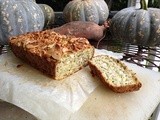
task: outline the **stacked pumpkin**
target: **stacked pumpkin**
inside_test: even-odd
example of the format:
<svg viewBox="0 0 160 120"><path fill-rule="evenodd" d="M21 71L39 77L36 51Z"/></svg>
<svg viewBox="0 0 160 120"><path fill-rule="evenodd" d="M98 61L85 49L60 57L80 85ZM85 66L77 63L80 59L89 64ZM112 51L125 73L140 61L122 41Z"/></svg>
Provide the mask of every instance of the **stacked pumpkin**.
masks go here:
<svg viewBox="0 0 160 120"><path fill-rule="evenodd" d="M148 8L145 0L141 0L141 9L137 9L133 7L126 8L118 12L112 19L110 29L112 34L117 40L121 40L122 42L140 45L149 46L155 46L160 45L160 9L156 8Z"/></svg>
<svg viewBox="0 0 160 120"><path fill-rule="evenodd" d="M8 38L11 36L22 34L29 32L38 31L44 29L44 27L45 27L54 21L54 12L52 8L47 5L44 4L38 5L35 1L31 0L0 0L0 44L3 45L8 44Z"/></svg>

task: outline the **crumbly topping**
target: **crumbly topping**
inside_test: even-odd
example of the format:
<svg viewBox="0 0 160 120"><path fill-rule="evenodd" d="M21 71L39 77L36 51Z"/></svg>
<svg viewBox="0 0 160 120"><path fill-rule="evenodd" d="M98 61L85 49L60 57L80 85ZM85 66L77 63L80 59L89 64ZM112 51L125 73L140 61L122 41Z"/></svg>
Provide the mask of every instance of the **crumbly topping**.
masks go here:
<svg viewBox="0 0 160 120"><path fill-rule="evenodd" d="M13 44L18 45L16 46L22 47L26 50L35 54L37 54L41 56L53 57L55 59L59 59L64 55L68 53L72 53L81 50L91 47L91 46L88 40L84 38L77 37L71 36L61 35L57 33L52 30L44 30L46 31L41 31L29 33L17 36L10 38L10 43Z"/></svg>

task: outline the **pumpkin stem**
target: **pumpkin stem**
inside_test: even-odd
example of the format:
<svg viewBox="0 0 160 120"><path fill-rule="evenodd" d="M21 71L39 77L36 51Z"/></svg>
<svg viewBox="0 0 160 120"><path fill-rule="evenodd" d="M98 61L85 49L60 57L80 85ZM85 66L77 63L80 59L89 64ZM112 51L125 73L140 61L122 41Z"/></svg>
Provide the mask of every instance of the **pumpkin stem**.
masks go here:
<svg viewBox="0 0 160 120"><path fill-rule="evenodd" d="M140 1L141 7L141 9L147 10L148 6L147 5L146 0L142 0Z"/></svg>

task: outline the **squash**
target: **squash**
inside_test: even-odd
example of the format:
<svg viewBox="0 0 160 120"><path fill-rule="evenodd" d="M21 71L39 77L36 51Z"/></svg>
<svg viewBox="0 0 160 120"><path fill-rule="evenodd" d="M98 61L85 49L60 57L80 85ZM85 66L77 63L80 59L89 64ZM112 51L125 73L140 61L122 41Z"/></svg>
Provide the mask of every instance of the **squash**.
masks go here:
<svg viewBox="0 0 160 120"><path fill-rule="evenodd" d="M49 27L53 24L54 24L55 16L55 12L54 11L49 5L45 4L38 4L42 10L44 14L45 19L44 28L45 29Z"/></svg>
<svg viewBox="0 0 160 120"><path fill-rule="evenodd" d="M55 13L53 9L52 10L52 6L51 8L48 4L39 4L37 3L43 12L45 21L44 25L44 29L45 29L49 28L53 23L54 25L55 17ZM36 2L36 0L35 0L31 0L29 1Z"/></svg>
<svg viewBox="0 0 160 120"><path fill-rule="evenodd" d="M108 18L109 14L108 6L107 5L105 1L103 0L73 0L69 2L65 7L63 11L64 20L67 22L76 21L90 21L94 22L98 24L103 24L106 19Z"/></svg>
<svg viewBox="0 0 160 120"><path fill-rule="evenodd" d="M0 44L3 45L8 44L9 37L17 35L27 33L25 32L30 32L42 30L44 26L44 15L41 9L37 4L37 3L25 0L0 0Z"/></svg>
<svg viewBox="0 0 160 120"><path fill-rule="evenodd" d="M131 7L123 9L115 14L111 20L110 29L111 33L116 40L120 40L125 43L129 43L138 45L147 46L156 46L160 44L160 9L156 8L148 8L146 3L145 0L141 0L141 8L139 9L134 8L136 7Z"/></svg>

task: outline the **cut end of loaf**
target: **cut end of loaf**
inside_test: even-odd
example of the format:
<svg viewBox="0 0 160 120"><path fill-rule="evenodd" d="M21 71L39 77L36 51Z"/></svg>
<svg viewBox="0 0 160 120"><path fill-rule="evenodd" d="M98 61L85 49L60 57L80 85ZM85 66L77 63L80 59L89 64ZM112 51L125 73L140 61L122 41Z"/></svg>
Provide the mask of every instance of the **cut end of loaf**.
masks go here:
<svg viewBox="0 0 160 120"><path fill-rule="evenodd" d="M96 56L89 61L89 66L91 70L91 73L95 76L99 77L102 82L113 91L118 93L122 93L136 91L140 89L142 85L140 81L138 79L136 75L133 71L128 69L126 65L119 60L116 59L108 56L106 55L98 55L100 56Z"/></svg>

